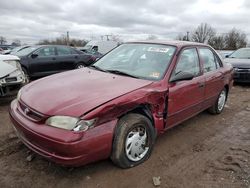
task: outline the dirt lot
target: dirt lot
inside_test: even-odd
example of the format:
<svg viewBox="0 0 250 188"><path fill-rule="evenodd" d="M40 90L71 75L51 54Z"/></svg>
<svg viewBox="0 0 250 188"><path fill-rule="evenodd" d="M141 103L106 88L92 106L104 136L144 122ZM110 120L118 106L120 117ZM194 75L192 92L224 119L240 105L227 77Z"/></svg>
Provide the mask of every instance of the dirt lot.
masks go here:
<svg viewBox="0 0 250 188"><path fill-rule="evenodd" d="M221 115L214 116L204 112L199 115L172 129L157 139L154 151L150 159L142 165L128 170L123 170L116 167L108 160L77 168L65 168L49 162L35 154L32 160L32 153L18 140L13 131L7 112L9 103L11 99L0 99L0 187L104 187L154 187L152 178L160 176L161 180L161 187L200 187L227 188L250 187L250 86L235 86L231 92L225 109Z"/></svg>

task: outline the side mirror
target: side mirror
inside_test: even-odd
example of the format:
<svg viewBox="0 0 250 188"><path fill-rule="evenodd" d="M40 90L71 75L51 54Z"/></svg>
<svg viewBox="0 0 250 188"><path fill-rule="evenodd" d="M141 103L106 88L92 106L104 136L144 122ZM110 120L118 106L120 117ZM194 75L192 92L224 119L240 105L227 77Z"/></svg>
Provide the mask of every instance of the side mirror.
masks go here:
<svg viewBox="0 0 250 188"><path fill-rule="evenodd" d="M186 72L180 72L180 73L174 76L170 79L170 82L175 82L185 80L192 80L194 77L194 75L190 73Z"/></svg>
<svg viewBox="0 0 250 188"><path fill-rule="evenodd" d="M229 58L229 55L225 55L225 58Z"/></svg>
<svg viewBox="0 0 250 188"><path fill-rule="evenodd" d="M39 56L38 55L38 54L33 53L31 56L32 59L33 57L33 59Z"/></svg>

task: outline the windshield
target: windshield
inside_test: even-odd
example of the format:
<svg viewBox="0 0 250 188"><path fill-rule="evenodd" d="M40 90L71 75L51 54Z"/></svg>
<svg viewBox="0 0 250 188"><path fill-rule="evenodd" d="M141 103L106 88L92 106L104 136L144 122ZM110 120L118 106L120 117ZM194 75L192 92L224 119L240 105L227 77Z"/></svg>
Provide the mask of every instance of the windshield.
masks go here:
<svg viewBox="0 0 250 188"><path fill-rule="evenodd" d="M175 51L176 48L172 46L153 44L136 44L130 43L132 44L125 44L121 45L106 55L93 65L104 71L120 74L127 75L131 75L131 77L135 77L150 80L158 80L162 79Z"/></svg>
<svg viewBox="0 0 250 188"><path fill-rule="evenodd" d="M244 48L240 49L236 51L229 56L231 58L246 59L250 59L250 48Z"/></svg>
<svg viewBox="0 0 250 188"><path fill-rule="evenodd" d="M92 46L93 45L86 45L85 44L84 49L91 50Z"/></svg>
<svg viewBox="0 0 250 188"><path fill-rule="evenodd" d="M29 54L38 48L36 47L27 47L29 48L25 48L15 53L15 55L20 56L24 56Z"/></svg>
<svg viewBox="0 0 250 188"><path fill-rule="evenodd" d="M15 54L19 51L23 49L30 47L28 46L18 46L20 47L16 47L13 49L12 50L10 53L11 54Z"/></svg>

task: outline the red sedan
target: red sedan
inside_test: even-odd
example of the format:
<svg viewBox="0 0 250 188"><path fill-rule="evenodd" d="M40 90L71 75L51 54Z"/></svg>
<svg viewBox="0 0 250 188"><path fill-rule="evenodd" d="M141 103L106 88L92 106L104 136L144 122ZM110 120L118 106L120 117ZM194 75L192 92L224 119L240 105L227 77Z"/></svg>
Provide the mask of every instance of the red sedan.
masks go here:
<svg viewBox="0 0 250 188"><path fill-rule="evenodd" d="M58 74L32 82L21 89L16 100L11 103L10 116L19 137L27 147L46 158L62 165L77 166L85 164L110 157L115 164L123 168L133 167L147 160L152 152L156 137L170 128L207 109L214 114L218 114L222 112L233 81L231 65L224 64L216 52L209 46L203 44L175 41L170 42L162 41L146 42L132 42L124 44L116 48L89 67Z"/></svg>

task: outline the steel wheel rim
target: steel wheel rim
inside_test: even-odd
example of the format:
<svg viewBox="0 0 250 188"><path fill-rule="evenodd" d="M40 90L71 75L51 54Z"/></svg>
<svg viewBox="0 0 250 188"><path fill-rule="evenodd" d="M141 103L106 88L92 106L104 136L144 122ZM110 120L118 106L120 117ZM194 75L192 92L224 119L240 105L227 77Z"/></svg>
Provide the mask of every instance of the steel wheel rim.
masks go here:
<svg viewBox="0 0 250 188"><path fill-rule="evenodd" d="M77 69L83 68L85 66L81 65L79 65L78 64Z"/></svg>
<svg viewBox="0 0 250 188"><path fill-rule="evenodd" d="M125 144L125 149L126 155L128 159L135 162L139 161L144 158L147 153L149 149L149 148L147 145L148 139L146 129L143 127L137 127L128 133Z"/></svg>
<svg viewBox="0 0 250 188"><path fill-rule="evenodd" d="M218 109L220 112L223 108L225 104L226 98L226 92L223 90L220 95L218 101Z"/></svg>

